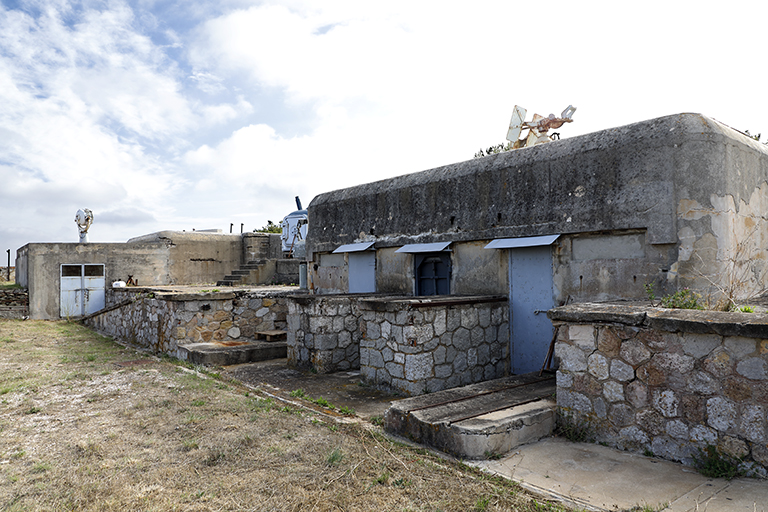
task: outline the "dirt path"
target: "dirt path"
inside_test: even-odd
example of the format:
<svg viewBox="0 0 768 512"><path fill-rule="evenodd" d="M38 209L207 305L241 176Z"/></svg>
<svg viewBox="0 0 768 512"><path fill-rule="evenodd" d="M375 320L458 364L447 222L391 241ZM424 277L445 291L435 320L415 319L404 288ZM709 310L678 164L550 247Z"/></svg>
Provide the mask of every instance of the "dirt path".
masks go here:
<svg viewBox="0 0 768 512"><path fill-rule="evenodd" d="M537 503L512 483L484 476L462 465L442 460L428 453L391 442L368 424L346 425L320 415L277 402L233 382L168 359L159 359L127 349L78 325L64 322L0 321L0 510L98 510L102 511L249 510L561 510L555 505Z"/></svg>

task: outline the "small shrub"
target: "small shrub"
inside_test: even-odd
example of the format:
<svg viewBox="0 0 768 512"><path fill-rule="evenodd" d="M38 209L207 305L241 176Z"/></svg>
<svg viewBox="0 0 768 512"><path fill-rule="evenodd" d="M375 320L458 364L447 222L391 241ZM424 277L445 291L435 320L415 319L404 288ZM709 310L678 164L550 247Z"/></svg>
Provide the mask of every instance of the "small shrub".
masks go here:
<svg viewBox="0 0 768 512"><path fill-rule="evenodd" d="M739 467L741 461L738 459L722 452L712 445L708 445L705 449L699 449L699 455L694 457L694 465L701 474L709 478L723 478L730 480L736 477L743 475L743 471Z"/></svg>
<svg viewBox="0 0 768 512"><path fill-rule="evenodd" d="M399 478L395 480L394 480L392 484L395 487L403 488L408 487L412 485L412 483L410 480L403 478Z"/></svg>
<svg viewBox="0 0 768 512"><path fill-rule="evenodd" d="M667 308L688 309L701 310L705 308L698 302L701 300L701 295L686 288L666 296L661 299L661 307Z"/></svg>
<svg viewBox="0 0 768 512"><path fill-rule="evenodd" d="M371 416L370 421L373 425L379 426L381 426L384 424L384 420L383 416L379 415L375 416Z"/></svg>
<svg viewBox="0 0 768 512"><path fill-rule="evenodd" d="M754 313L755 311L754 307L750 306L743 306L739 308L740 313L741 312L748 313Z"/></svg>
<svg viewBox="0 0 768 512"><path fill-rule="evenodd" d="M306 398L307 396L304 390L300 388L295 390L290 393L290 396L296 398Z"/></svg>
<svg viewBox="0 0 768 512"><path fill-rule="evenodd" d="M354 416L356 411L352 408L345 406L344 406L339 409L340 414Z"/></svg>
<svg viewBox="0 0 768 512"><path fill-rule="evenodd" d="M343 458L343 454L340 449L336 448L329 454L326 460L326 463L329 467L340 463Z"/></svg>
<svg viewBox="0 0 768 512"><path fill-rule="evenodd" d="M337 409L336 408L332 403L328 402L325 398L321 397L317 399L313 399L312 402L323 407L333 410Z"/></svg>

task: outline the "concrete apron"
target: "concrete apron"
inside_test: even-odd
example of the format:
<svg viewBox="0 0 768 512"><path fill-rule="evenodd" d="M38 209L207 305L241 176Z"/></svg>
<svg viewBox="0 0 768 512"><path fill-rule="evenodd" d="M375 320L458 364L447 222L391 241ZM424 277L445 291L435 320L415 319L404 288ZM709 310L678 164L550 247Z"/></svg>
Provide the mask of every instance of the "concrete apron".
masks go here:
<svg viewBox="0 0 768 512"><path fill-rule="evenodd" d="M768 481L752 479L708 479L691 468L675 463L621 451L595 444L573 443L561 438L548 438L538 442L518 447L506 456L498 460L471 461L467 463L488 472L514 480L530 491L585 509L603 511L629 510L637 506L672 512L768 512Z"/></svg>

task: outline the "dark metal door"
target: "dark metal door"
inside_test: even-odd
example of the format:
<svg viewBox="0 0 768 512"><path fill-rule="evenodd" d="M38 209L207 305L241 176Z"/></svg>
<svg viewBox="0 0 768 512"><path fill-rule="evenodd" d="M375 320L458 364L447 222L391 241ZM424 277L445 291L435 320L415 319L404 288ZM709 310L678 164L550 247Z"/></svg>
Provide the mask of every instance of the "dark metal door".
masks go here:
<svg viewBox="0 0 768 512"><path fill-rule="evenodd" d="M419 255L417 261L416 275L417 285L416 295L446 295L450 293L450 255L446 253L430 253L422 255Z"/></svg>
<svg viewBox="0 0 768 512"><path fill-rule="evenodd" d="M538 371L542 366L547 353L553 332L553 325L546 315L546 311L554 306L551 245L510 249L509 271L510 275L510 318L511 340L510 352L512 373L517 374Z"/></svg>

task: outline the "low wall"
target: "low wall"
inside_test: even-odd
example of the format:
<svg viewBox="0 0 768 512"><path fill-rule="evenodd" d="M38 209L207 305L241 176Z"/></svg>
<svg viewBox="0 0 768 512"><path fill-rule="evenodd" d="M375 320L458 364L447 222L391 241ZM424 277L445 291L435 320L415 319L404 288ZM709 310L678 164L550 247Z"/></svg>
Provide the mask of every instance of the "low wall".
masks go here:
<svg viewBox="0 0 768 512"><path fill-rule="evenodd" d="M10 267L4 266L6 267L0 267L0 283L15 283L15 279L16 271L15 267Z"/></svg>
<svg viewBox="0 0 768 512"><path fill-rule="evenodd" d="M103 312L86 317L85 322L100 333L128 341L158 353L164 353L180 359L186 358L186 351L179 350L179 346L203 342L223 342L253 337L256 332L276 329L285 330L287 307L283 294L271 292L215 292L191 294L181 293L159 293L151 289L135 288L121 288L107 290L107 306Z"/></svg>
<svg viewBox="0 0 768 512"><path fill-rule="evenodd" d="M559 330L554 354L560 360L557 375L557 403L565 418L586 424L597 441L623 449L691 464L707 445L717 446L722 452L741 459L745 470L765 476L768 464L768 316L759 314L711 312L587 304L556 308L547 313Z"/></svg>
<svg viewBox="0 0 768 512"><path fill-rule="evenodd" d="M411 298L348 296L315 296L292 298L289 303L288 324L288 364L313 368L320 373L359 368L364 381L381 388L410 395L420 394L505 376L509 371L509 325L507 301L505 297L449 297L426 300Z"/></svg>
<svg viewBox="0 0 768 512"><path fill-rule="evenodd" d="M21 319L29 316L29 296L27 290L16 288L0 290L0 318L7 319Z"/></svg>
<svg viewBox="0 0 768 512"><path fill-rule="evenodd" d="M338 295L324 296L295 296L288 299L287 330L287 356L289 366L308 368L312 368L319 373L327 373L360 368L360 340L365 329L359 304L359 297Z"/></svg>

